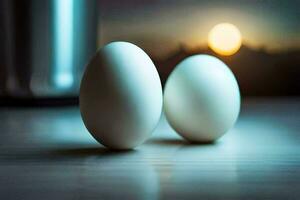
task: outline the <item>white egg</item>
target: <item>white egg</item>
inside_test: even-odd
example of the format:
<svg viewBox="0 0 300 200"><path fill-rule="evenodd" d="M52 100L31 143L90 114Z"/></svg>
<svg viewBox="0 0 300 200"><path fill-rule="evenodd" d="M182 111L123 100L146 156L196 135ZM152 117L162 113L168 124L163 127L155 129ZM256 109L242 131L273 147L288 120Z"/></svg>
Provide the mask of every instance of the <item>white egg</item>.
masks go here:
<svg viewBox="0 0 300 200"><path fill-rule="evenodd" d="M164 92L164 110L168 121L173 128L183 137L192 142L212 142L220 137L228 131L234 124L238 117L240 109L240 94L237 82L233 74L227 66L221 61L213 56L205 55L195 55L184 60L178 64L167 80Z"/></svg>
<svg viewBox="0 0 300 200"><path fill-rule="evenodd" d="M149 137L159 121L162 109L163 100L161 82L157 71L153 63L147 54L141 49L135 45L127 42L113 42L100 49L90 62L87 67L82 80L80 90L80 109L82 118L86 127L96 140L107 147L114 149L131 149L142 143Z"/></svg>

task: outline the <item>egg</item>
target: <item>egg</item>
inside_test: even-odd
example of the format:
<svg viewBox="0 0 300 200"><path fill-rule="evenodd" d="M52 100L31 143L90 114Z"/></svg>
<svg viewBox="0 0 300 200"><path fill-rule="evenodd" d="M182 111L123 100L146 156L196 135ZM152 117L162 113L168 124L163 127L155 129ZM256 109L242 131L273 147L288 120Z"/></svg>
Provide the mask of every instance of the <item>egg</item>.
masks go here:
<svg viewBox="0 0 300 200"><path fill-rule="evenodd" d="M158 73L152 61L146 53L136 45L126 42L119 41L110 43L99 50L87 66L81 82L79 102L81 115L84 123L87 129L98 142L111 149L131 149L141 144L149 137L159 121L162 110L163 99L161 83Z"/></svg>
<svg viewBox="0 0 300 200"><path fill-rule="evenodd" d="M240 109L240 94L238 84L231 70L219 59L208 55L195 55L187 58L177 65L174 70L170 75L167 80L164 91L164 111L169 124L173 127L176 132L189 141L194 142L207 143L212 142L224 135L234 124L238 117Z"/></svg>

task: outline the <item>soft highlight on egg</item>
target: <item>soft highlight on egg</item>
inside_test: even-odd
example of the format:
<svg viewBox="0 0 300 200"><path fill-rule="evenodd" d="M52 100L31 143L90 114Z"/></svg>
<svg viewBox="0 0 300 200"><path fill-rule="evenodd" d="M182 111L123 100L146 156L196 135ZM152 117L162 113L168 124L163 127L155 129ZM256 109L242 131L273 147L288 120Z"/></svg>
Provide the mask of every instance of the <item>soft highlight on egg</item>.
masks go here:
<svg viewBox="0 0 300 200"><path fill-rule="evenodd" d="M152 61L144 51L135 45L127 42L112 42L98 51L87 66L81 83L80 92L80 109L82 118L85 125L88 130L96 140L108 148L117 149L132 149L144 142L149 137L159 121L162 109L163 100L161 82L157 71Z"/></svg>
<svg viewBox="0 0 300 200"><path fill-rule="evenodd" d="M164 109L166 117L169 123L175 130L179 134L186 139L192 142L198 142L203 143L212 142L216 140L226 133L234 124L238 117L240 109L240 94L238 84L231 70L219 59L208 55L197 55L187 58L178 64L167 80L164 92Z"/></svg>

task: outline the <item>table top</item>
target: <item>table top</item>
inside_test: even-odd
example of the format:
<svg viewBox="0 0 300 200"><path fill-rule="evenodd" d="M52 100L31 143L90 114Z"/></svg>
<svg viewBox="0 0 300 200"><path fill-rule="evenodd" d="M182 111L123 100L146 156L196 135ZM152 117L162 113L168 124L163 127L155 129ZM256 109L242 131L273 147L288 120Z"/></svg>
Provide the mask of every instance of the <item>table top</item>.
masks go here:
<svg viewBox="0 0 300 200"><path fill-rule="evenodd" d="M234 128L214 144L193 145L186 142L173 131L163 117L150 139L133 151L117 152L110 151L99 144L90 136L83 124L77 107L43 108L0 108L0 199L95 199L210 199L300 199L300 99L276 98L278 99L244 99L240 116Z"/></svg>

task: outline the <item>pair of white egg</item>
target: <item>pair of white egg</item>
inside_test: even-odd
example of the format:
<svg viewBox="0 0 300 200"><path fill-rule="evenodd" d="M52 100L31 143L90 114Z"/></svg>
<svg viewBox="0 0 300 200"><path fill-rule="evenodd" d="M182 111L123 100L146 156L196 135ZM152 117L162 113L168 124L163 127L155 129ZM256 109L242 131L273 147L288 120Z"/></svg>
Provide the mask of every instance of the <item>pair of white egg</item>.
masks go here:
<svg viewBox="0 0 300 200"><path fill-rule="evenodd" d="M80 94L80 110L85 126L97 141L109 148L116 149L132 149L145 141L151 134L159 121L163 107L167 119L171 126L183 137L192 142L211 142L219 138L233 126L238 116L240 108L240 95L237 82L233 74L223 62L213 56L205 55L197 55L187 58L178 64L167 80L163 95L160 78L153 62L144 51L135 45L127 42L113 42L100 49L88 64L81 83Z"/></svg>

